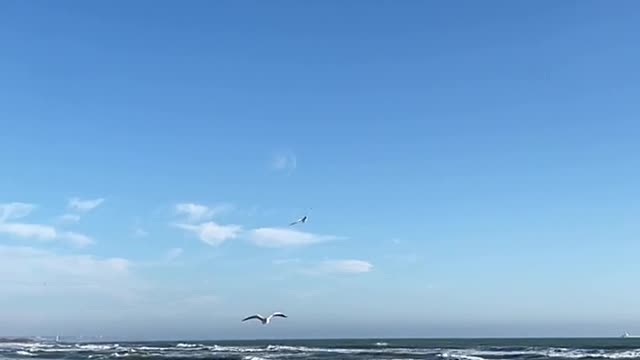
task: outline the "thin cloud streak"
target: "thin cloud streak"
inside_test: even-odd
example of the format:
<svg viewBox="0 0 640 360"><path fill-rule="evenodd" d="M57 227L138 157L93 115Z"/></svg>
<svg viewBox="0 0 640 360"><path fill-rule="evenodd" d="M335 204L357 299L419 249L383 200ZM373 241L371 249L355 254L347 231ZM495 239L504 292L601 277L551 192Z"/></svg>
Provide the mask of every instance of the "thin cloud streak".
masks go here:
<svg viewBox="0 0 640 360"><path fill-rule="evenodd" d="M66 232L60 235L61 239L65 240L78 247L85 247L93 244L96 242L92 238L86 235L78 233L72 232Z"/></svg>
<svg viewBox="0 0 640 360"><path fill-rule="evenodd" d="M0 204L0 222L4 222L8 220L12 220L17 219L28 216L35 208L36 206L32 204L19 202L8 203Z"/></svg>
<svg viewBox="0 0 640 360"><path fill-rule="evenodd" d="M93 210L99 206L104 202L103 198L84 200L77 198L71 198L68 203L68 207L74 211L83 212L88 212Z"/></svg>
<svg viewBox="0 0 640 360"><path fill-rule="evenodd" d="M291 152L283 152L275 154L271 159L270 164L271 169L275 171L281 171L290 172L294 171L297 167L297 158L295 154Z"/></svg>
<svg viewBox="0 0 640 360"><path fill-rule="evenodd" d="M172 261L176 259L182 255L184 251L183 250L182 248L172 248L167 251L166 258L168 261Z"/></svg>
<svg viewBox="0 0 640 360"><path fill-rule="evenodd" d="M218 215L231 211L233 208L233 206L226 204L221 204L211 207L205 205L194 203L180 203L175 205L175 210L178 215L186 216L187 221L192 222L198 222L208 220Z"/></svg>
<svg viewBox="0 0 640 360"><path fill-rule="evenodd" d="M325 260L314 266L303 270L303 273L310 275L346 274L358 274L367 273L373 270L373 265L368 261L352 259L343 259L341 260Z"/></svg>
<svg viewBox="0 0 640 360"><path fill-rule="evenodd" d="M249 240L256 245L261 247L276 248L296 247L307 246L333 240L339 239L340 237L329 235L321 235L285 228L259 228L250 231L248 235Z"/></svg>
<svg viewBox="0 0 640 360"><path fill-rule="evenodd" d="M83 234L72 232L58 232L54 227L46 225L26 223L0 223L0 233L2 233L19 238L28 239L33 239L39 241L50 241L59 240L68 242L73 245L79 247L85 247L96 242L90 237Z"/></svg>
<svg viewBox="0 0 640 360"><path fill-rule="evenodd" d="M138 237L139 238L148 236L149 234L147 231L140 227L138 227L134 229L133 234L134 237Z"/></svg>
<svg viewBox="0 0 640 360"><path fill-rule="evenodd" d="M212 246L218 246L227 240L236 238L242 232L242 227L237 225L221 225L211 221L203 223L198 225L178 223L172 225L176 227L196 235L202 242Z"/></svg>
<svg viewBox="0 0 640 360"><path fill-rule="evenodd" d="M0 233L6 234L21 238L33 238L39 240L52 240L56 238L57 234L56 229L52 227L47 225L24 223L0 223Z"/></svg>

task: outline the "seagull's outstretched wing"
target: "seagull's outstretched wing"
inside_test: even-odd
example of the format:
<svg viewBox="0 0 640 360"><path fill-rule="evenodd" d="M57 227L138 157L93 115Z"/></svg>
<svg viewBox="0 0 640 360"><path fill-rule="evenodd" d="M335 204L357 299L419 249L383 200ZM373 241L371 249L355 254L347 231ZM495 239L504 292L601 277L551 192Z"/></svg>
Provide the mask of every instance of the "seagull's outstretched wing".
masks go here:
<svg viewBox="0 0 640 360"><path fill-rule="evenodd" d="M276 312L269 316L273 318L274 317L278 317L287 318L288 316L283 313L279 312Z"/></svg>
<svg viewBox="0 0 640 360"><path fill-rule="evenodd" d="M305 223L307 220L307 216L305 216L289 224L289 226L291 226L301 223Z"/></svg>
<svg viewBox="0 0 640 360"><path fill-rule="evenodd" d="M243 319L242 322L247 321L252 319L256 319L262 321L260 322L264 322L265 320L265 318L258 314L250 316L249 316Z"/></svg>

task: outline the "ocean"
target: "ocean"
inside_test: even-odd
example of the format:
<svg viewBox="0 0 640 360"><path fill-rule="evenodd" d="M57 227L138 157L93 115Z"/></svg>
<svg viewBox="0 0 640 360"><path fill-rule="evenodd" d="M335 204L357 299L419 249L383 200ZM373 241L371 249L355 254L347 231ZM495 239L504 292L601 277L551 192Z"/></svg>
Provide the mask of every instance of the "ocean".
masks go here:
<svg viewBox="0 0 640 360"><path fill-rule="evenodd" d="M620 338L600 339L583 338L579 339L396 339L340 340L232 341L204 342L193 341L171 342L70 343L60 343L29 341L21 341L0 343L0 359L108 359L124 357L128 359L209 359L213 360L222 359L254 360L269 359L303 359L307 360L322 359L346 359L351 360L384 359L476 360L521 359L531 360L550 359L556 360L567 359L640 359L640 339L624 339Z"/></svg>

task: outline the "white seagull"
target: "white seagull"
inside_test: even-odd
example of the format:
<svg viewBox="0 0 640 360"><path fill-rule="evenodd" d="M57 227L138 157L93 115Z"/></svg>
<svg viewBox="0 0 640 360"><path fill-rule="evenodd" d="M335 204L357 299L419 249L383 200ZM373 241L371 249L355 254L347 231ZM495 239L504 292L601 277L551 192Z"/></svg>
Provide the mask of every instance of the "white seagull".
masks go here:
<svg viewBox="0 0 640 360"><path fill-rule="evenodd" d="M242 320L243 322L248 320L255 319L259 320L264 325L269 324L272 318L274 317L278 317L287 318L287 315L284 314L280 312L276 312L265 318L265 317L259 314L252 315L247 317Z"/></svg>
<svg viewBox="0 0 640 360"><path fill-rule="evenodd" d="M289 226L291 226L301 223L306 223L306 222L308 218L306 215L301 218L289 224Z"/></svg>

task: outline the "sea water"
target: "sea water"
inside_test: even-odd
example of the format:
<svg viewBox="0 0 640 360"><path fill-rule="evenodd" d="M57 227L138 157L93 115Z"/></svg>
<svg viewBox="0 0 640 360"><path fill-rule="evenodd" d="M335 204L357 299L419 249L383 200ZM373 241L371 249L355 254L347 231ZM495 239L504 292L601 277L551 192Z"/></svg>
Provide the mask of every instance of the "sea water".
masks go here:
<svg viewBox="0 0 640 360"><path fill-rule="evenodd" d="M76 343L16 342L0 343L0 359L108 359L124 357L130 359L240 359L245 360L284 359L350 359L354 360L379 359L482 360L515 359L530 360L551 359L555 360L570 359L640 359L640 339L584 339L577 339L407 339L325 340L267 341L231 341L209 342L197 341L163 342Z"/></svg>

